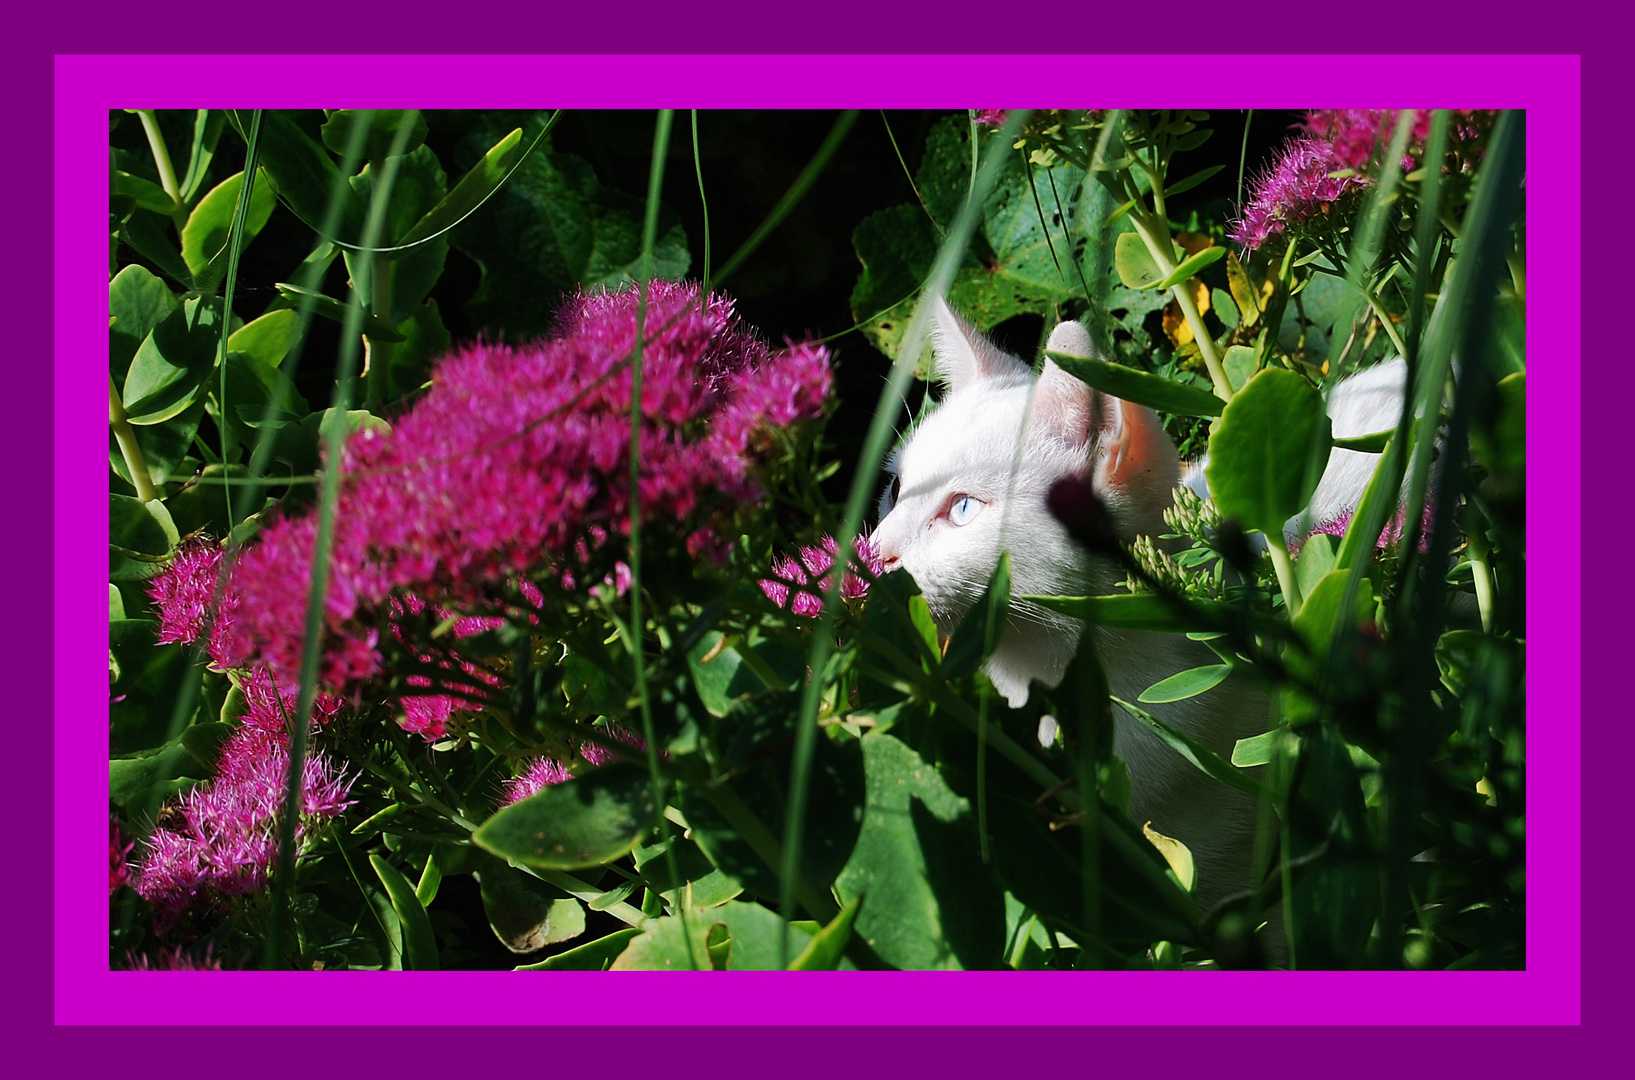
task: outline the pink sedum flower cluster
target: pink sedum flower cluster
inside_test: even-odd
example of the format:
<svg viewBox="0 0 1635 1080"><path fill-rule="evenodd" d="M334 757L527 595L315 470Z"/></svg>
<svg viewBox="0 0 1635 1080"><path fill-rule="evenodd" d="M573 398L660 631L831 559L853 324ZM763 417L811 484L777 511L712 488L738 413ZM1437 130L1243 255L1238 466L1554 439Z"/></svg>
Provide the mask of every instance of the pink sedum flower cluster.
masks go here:
<svg viewBox="0 0 1635 1080"><path fill-rule="evenodd" d="M563 308L554 338L524 347L482 343L459 350L438 365L431 392L396 422L390 434L365 429L346 446L325 612L324 686L338 691L382 672L380 629L391 597L410 592L435 605L463 611L492 610L492 593L512 579L567 573L580 542L595 528L610 536L628 531L629 413L639 292L632 286L615 293L576 296ZM721 558L726 548L715 527L737 505L760 497L756 460L768 441L765 431L820 416L831 386L830 356L820 345L798 344L776 353L739 323L730 300L686 283L652 282L645 312L639 494L643 520L679 528L694 556ZM237 668L263 662L283 679L296 673L317 522L312 514L271 524L231 571L235 611L224 633L222 663Z"/></svg>
<svg viewBox="0 0 1635 1080"><path fill-rule="evenodd" d="M109 845L110 863L110 898L129 882L130 877L127 856L135 845L125 843L116 817L110 814L110 841Z"/></svg>
<svg viewBox="0 0 1635 1080"><path fill-rule="evenodd" d="M213 955L208 945L203 951L178 946L162 950L155 955L139 954L128 954L124 970L139 971L182 971L223 970L221 961Z"/></svg>
<svg viewBox="0 0 1635 1080"><path fill-rule="evenodd" d="M798 559L784 555L774 559L770 568L775 578L761 580L759 584L765 595L781 608L787 607L799 616L815 617L822 612L823 596L833 584L829 574L838 553L838 542L831 536L824 536L819 544L801 548ZM879 576L884 564L869 537L860 534L853 540L858 562L867 568L871 576ZM869 581L848 568L841 579L841 596L843 600L858 600L867 594Z"/></svg>
<svg viewBox="0 0 1635 1080"><path fill-rule="evenodd" d="M265 669L257 669L240 687L246 704L242 722L221 746L215 778L198 785L169 808L145 842L143 858L132 880L137 893L154 904L156 932L166 934L189 914L206 912L230 898L264 890L278 850L277 822L283 805L290 764L286 715L294 710L294 701L277 693ZM347 798L352 780L333 767L321 751L312 750L303 763L296 830L298 845L312 825L338 816L353 801Z"/></svg>
<svg viewBox="0 0 1635 1080"><path fill-rule="evenodd" d="M535 795L544 788L572 780L574 776L563 763L548 755L531 760L517 776L506 782L500 805L509 805ZM579 744L578 753L590 766L599 767L619 759L619 754L587 739ZM645 751L647 744L642 737L620 723L597 730L601 733L637 751Z"/></svg>
<svg viewBox="0 0 1635 1080"><path fill-rule="evenodd" d="M1372 185L1382 151L1389 144L1399 115L1397 110L1361 109L1308 110L1300 124L1304 134L1287 141L1272 164L1253 179L1250 199L1228 231L1232 239L1253 251L1289 230L1319 220L1344 196ZM1455 110L1449 141L1456 150L1462 146L1479 150L1479 141L1491 126L1495 113L1483 110ZM1412 170L1430 132L1431 110L1415 110L1409 142L1409 152L1400 165Z"/></svg>
<svg viewBox="0 0 1635 1080"><path fill-rule="evenodd" d="M1347 194L1367 187L1370 182L1365 175L1351 172L1336 154L1333 145L1317 138L1303 137L1287 142L1274 163L1253 180L1252 197L1230 229L1231 238L1250 250L1257 249L1288 230L1326 214L1330 207Z"/></svg>
<svg viewBox="0 0 1635 1080"><path fill-rule="evenodd" d="M1385 525L1377 542L1377 547L1382 550L1401 543L1406 528L1407 512L1405 507L1399 507L1396 513ZM1342 513L1317 525L1312 531L1312 535L1321 534L1343 538L1354 516L1354 510L1347 510ZM1420 516L1418 550L1422 553L1428 552L1431 526L1435 507L1428 503L1423 509ZM1298 554L1298 546L1293 551Z"/></svg>

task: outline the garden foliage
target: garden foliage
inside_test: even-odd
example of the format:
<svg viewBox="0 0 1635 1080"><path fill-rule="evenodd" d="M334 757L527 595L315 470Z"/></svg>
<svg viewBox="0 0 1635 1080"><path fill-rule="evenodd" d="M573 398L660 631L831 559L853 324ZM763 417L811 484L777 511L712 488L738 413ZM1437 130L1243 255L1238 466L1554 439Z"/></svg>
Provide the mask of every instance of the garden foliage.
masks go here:
<svg viewBox="0 0 1635 1080"><path fill-rule="evenodd" d="M1524 963L1524 320L1523 115L1321 110L1262 162L1234 208L1181 200L1222 168L1200 156L1222 114L1124 111L950 114L930 127L908 202L856 222L855 329L895 365L882 401L838 400L826 341L769 343L710 282L700 243L658 197L673 118L657 118L649 192L613 190L586 160L552 149L553 114L134 112L113 116L110 247L110 962L114 967L441 968L515 963L532 970L627 968L1518 967ZM978 670L996 640L1011 589L1003 558L980 605L944 640L906 573L881 574L860 519L909 375L928 377L916 304L929 281L984 330L1021 315L1085 321L1100 355L1055 360L1091 386L1158 409L1186 449L1209 452L1213 502L1180 501L1170 545L1119 550L1129 581L1117 596L1033 598L1102 624L1193 634L1218 662L1162 680L1135 702L1110 701L1091 649L1059 687L1012 711ZM1200 770L1262 798L1263 884L1205 912L1191 897L1191 853L1126 816L1127 783L1108 736L1112 708L1145 723ZM1321 390L1392 355L1408 359L1412 407L1397 428L1351 442L1379 463L1355 511L1286 537L1332 445ZM1222 759L1163 724L1163 703L1206 693L1232 672L1268 687L1266 731ZM456 341L445 326L451 248L479 268L463 312L480 334ZM825 424L876 409L861 462L832 463ZM273 290L239 288L243 252L276 241L291 261ZM333 375L306 351L322 320L339 325ZM1088 501L1064 492L1057 514L1094 544ZM854 479L844 506L819 487L840 466ZM1051 747L1034 737L1047 712L1060 728ZM1278 942L1254 930L1276 909Z"/></svg>

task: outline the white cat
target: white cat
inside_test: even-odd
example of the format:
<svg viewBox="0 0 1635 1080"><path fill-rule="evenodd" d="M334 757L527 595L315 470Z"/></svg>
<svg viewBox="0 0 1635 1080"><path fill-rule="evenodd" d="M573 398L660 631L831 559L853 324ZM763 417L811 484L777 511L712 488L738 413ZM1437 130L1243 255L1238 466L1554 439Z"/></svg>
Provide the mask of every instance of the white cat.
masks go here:
<svg viewBox="0 0 1635 1080"><path fill-rule="evenodd" d="M1097 393L1047 359L1037 378L1025 363L1002 351L935 298L931 342L944 398L919 422L887 466L897 477L882 496L873 540L887 569L907 568L942 630L948 634L981 595L1002 549L1011 551L1012 595L1109 595L1124 573L1084 553L1046 508L1046 494L1055 480L1073 473L1088 478L1117 521L1120 540L1169 531L1161 517L1182 474L1177 451L1152 410ZM1248 796L1208 777L1115 706L1115 753L1127 763L1131 782L1130 816L1189 846L1199 873L1195 894L1204 906L1258 882L1252 862L1258 807ZM1006 627L984 670L1013 708L1027 703L1031 681L1056 686L1077 650L1085 625L1067 616L1013 599ZM1131 702L1152 683L1182 670L1219 661L1205 647L1177 634L1117 630L1097 627L1097 647L1114 695ZM1259 688L1245 680L1230 679L1200 696L1150 710L1226 758L1237 740L1268 729L1267 702ZM1383 397L1345 406L1345 434L1364 434L1393 423L1387 373L1380 374L1368 388L1385 387ZM1084 326L1066 321L1052 331L1046 349L1081 356L1094 355ZM1348 472L1319 488L1325 506L1354 505L1364 485Z"/></svg>

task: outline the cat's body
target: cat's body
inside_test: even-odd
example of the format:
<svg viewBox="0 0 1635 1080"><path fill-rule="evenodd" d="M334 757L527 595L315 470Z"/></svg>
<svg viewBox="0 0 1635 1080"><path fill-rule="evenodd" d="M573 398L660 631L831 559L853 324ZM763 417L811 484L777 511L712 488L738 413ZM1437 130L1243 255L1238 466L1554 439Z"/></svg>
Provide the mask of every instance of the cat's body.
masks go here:
<svg viewBox="0 0 1635 1080"><path fill-rule="evenodd" d="M942 630L949 633L981 595L1002 549L1011 551L1012 594L1075 595L1112 593L1123 574L1084 553L1046 508L1046 492L1063 475L1085 476L1116 518L1121 541L1168 531L1161 517L1183 472L1174 445L1151 410L1100 395L1047 360L1040 374L997 348L955 315L937 299L931 344L946 394L920 422L892 460L897 479L882 500L874 541L888 569L908 568ZM1205 906L1256 883L1253 849L1259 807L1247 796L1203 774L1116 707L1114 751L1127 763L1131 781L1130 817L1188 845L1199 869L1196 895ZM1014 600L1005 630L984 670L1013 707L1026 703L1031 681L1056 686L1076 652L1085 626L1069 617ZM1219 661L1207 648L1180 635L1097 628L1097 647L1114 695L1130 702L1156 681L1183 670ZM1266 730L1266 698L1253 683L1233 678L1197 697L1150 710L1226 758L1237 740ZM1347 413L1347 434L1365 434L1394 422L1387 375L1373 381L1386 390ZM1052 331L1048 350L1091 356L1088 333L1070 321ZM1331 505L1354 501L1362 488L1347 473L1322 492Z"/></svg>

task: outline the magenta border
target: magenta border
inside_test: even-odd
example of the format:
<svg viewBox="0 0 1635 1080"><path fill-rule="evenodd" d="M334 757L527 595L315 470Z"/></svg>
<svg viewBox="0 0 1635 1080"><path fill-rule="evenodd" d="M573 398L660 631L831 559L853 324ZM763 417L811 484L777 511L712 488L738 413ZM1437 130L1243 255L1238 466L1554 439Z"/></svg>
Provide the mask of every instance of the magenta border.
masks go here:
<svg viewBox="0 0 1635 1080"><path fill-rule="evenodd" d="M961 107L971 104L1045 104L1083 100L1091 69L1096 87L1141 87L1140 99L1111 105L1285 108L1310 105L1313 91L1300 80L1221 84L1148 79L1150 71L1181 69L1198 58L1073 57L789 56L320 57L272 56L58 56L56 63L55 447L57 458L55 621L55 1017L57 1024L176 1023L176 997L130 993L129 975L105 971L104 919L95 842L104 826L89 797L104 784L101 688L101 593L75 569L101 560L101 414L73 404L96 400L104 338L102 285L107 240L83 208L105 197L106 109L127 105L128 87L152 87L145 108L251 103L266 107L361 106L770 107ZM1577 442L1562 439L1547 466L1538 452L1529 458L1529 549L1552 552L1550 573L1529 576L1528 602L1529 632L1528 716L1549 719L1549 738L1530 737L1528 970L1517 973L1226 973L1202 977L1167 974L883 973L725 976L706 994L675 993L674 975L635 972L621 979L620 1000L663 1002L663 1009L591 1008L610 997L605 978L559 972L549 994L521 994L509 973L403 973L388 995L306 983L295 973L230 973L206 993L187 987L185 1016L190 1023L398 1024L426 1019L404 1000L483 1003L461 1022L540 1024L546 999L557 1022L572 1023L996 1025L1051 1024L1576 1024L1581 1020L1580 853L1577 843L1537 840L1580 836L1579 550L1536 533L1542 520L1579 521L1581 464ZM1476 105L1528 109L1528 202L1561 223L1580 221L1580 62L1576 56L1336 56L1300 58L1301 69L1367 71L1371 88L1345 92L1373 106ZM1530 325L1530 415L1576 431L1580 414L1578 321L1564 317L1543 334L1538 319ZM1553 272L1529 274L1530 308L1543 312L1579 310L1580 236L1574 227L1529 230L1529 263ZM995 90L995 70L1027 70L1028 101ZM1249 58L1212 58L1230 72L1255 70ZM1278 55L1263 70L1290 70L1292 58ZM416 76L434 64L436 81Z"/></svg>

